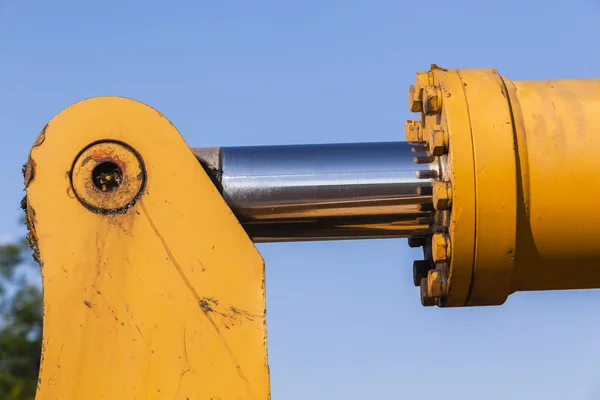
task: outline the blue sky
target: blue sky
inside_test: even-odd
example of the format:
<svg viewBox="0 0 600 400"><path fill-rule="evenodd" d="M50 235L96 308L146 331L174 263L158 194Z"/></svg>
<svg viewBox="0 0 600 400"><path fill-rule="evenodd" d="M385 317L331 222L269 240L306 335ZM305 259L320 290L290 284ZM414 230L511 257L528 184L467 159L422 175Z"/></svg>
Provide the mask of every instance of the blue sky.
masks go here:
<svg viewBox="0 0 600 400"><path fill-rule="evenodd" d="M0 174L3 186L0 201L0 241L20 235L18 204L23 193L20 169L38 132L59 110L81 99L101 95L133 97L158 109L174 123L191 146L244 145L402 140L404 121L409 118L406 92L416 73L434 63L446 68L493 67L511 79L533 79L598 77L600 61L600 4L597 0L483 2L466 0L414 2L385 0L225 1L32 1L0 0ZM273 399L410 399L420 396L449 399L600 399L600 343L597 339L600 298L598 291L516 294L502 307L462 309L422 308L417 289L412 286L412 260L419 256L402 240L259 245L267 264L269 350Z"/></svg>

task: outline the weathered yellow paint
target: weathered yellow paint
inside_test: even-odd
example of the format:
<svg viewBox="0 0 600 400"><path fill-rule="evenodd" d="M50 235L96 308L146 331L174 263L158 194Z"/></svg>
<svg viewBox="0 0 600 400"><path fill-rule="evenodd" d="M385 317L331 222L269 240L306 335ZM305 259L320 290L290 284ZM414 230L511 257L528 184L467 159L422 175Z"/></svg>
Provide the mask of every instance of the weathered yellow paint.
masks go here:
<svg viewBox="0 0 600 400"><path fill-rule="evenodd" d="M542 81L511 81L505 78L516 123L516 136L518 144L520 202L516 256L511 291L536 290L600 288L600 247L597 240L600 235L600 216L595 210L599 194L600 148L600 79L577 79Z"/></svg>
<svg viewBox="0 0 600 400"><path fill-rule="evenodd" d="M145 172L139 156L134 151L123 144L110 141L104 141L92 145L84 150L77 158L72 169L71 177L73 192L82 203L93 210L104 211L115 211L124 209L134 202L141 193L144 187L145 177ZM111 191L106 184L99 186L89 177L94 176L96 169L106 165L111 165L118 168L121 173L119 178L110 179L119 187Z"/></svg>
<svg viewBox="0 0 600 400"><path fill-rule="evenodd" d="M39 249L43 271L44 305L43 357L36 400L153 399L270 399L266 343L264 270L261 257L177 131L165 117L146 105L128 99L104 97L87 100L70 106L49 122L32 149L27 170L28 213ZM70 174L84 180L86 174L71 170L79 154L96 141L116 141L124 143L140 155L145 169L145 185L141 197L124 213L103 215L84 207L73 193Z"/></svg>
<svg viewBox="0 0 600 400"><path fill-rule="evenodd" d="M440 212L443 219L448 225L452 258L447 266L448 290L445 301L446 306L462 306L466 304L469 293L473 271L473 267L475 248L475 207L476 203L472 133L470 127L468 110L463 85L457 70L447 70L435 68L430 72L434 75L436 84L440 86L443 100L441 114L424 118L427 125L441 124L449 134L449 151L447 156L441 157L443 177L446 182L451 182L452 189L452 213L445 211Z"/></svg>
<svg viewBox="0 0 600 400"><path fill-rule="evenodd" d="M574 79L547 81L511 81L492 69L446 70L433 65L428 74L435 77L427 83L441 90L441 106L428 113L425 105L430 99L414 97L418 94L418 81L413 90L413 103L422 102L420 123L413 130L422 130L432 155L437 156L431 166L440 172L438 179L450 188L450 207L438 206L435 213L433 232L448 231L450 260L440 256L439 234L428 237L425 254L436 262L436 268L448 280L440 300L423 293L428 283L422 284L422 301L429 306L500 305L515 291L600 288L600 246L596 243L600 232L600 216L593 211L596 205L597 172L600 166L600 79ZM436 126L440 126L448 137L447 145L427 134Z"/></svg>

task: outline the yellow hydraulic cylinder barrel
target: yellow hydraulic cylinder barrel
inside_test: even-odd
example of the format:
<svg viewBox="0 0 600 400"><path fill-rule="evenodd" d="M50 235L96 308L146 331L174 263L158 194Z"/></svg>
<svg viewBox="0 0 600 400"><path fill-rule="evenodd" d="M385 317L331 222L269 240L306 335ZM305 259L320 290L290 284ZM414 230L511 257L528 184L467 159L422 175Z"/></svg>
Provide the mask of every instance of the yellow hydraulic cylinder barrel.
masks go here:
<svg viewBox="0 0 600 400"><path fill-rule="evenodd" d="M595 212L595 191L599 187L600 153L600 79L573 79L538 81L511 81L492 69L446 70L433 65L430 71L417 73L415 84L409 90L410 110L420 114L417 121L407 121L406 138L416 147L420 147L434 158L425 177L433 177L434 220L424 246L425 260L415 262L415 283L420 285L423 305L453 306L502 304L510 294L519 291L600 288L600 215Z"/></svg>

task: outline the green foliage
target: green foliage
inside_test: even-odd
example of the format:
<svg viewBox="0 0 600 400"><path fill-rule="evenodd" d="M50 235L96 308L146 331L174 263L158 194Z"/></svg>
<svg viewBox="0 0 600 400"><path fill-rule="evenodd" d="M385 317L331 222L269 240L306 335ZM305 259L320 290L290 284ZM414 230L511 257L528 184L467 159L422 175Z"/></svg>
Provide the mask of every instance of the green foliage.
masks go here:
<svg viewBox="0 0 600 400"><path fill-rule="evenodd" d="M25 263L29 256L30 252L24 240L17 243L0 245L0 400L34 400L40 364L42 332L42 294L40 288L27 282L22 276L22 272L29 267L39 269L39 266Z"/></svg>

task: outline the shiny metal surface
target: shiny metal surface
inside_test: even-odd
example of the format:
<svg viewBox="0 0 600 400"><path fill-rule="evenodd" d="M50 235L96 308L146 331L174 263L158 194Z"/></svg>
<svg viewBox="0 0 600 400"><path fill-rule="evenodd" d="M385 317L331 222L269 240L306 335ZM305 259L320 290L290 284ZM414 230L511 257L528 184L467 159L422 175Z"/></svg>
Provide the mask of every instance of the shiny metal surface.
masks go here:
<svg viewBox="0 0 600 400"><path fill-rule="evenodd" d="M413 161L414 155L408 142L238 147L203 149L194 150L222 192L224 198L254 241L263 242L405 237L427 233L428 225L424 218L430 216L429 212L421 211L419 205L431 202L431 196L417 194L418 187L431 185L428 180L417 179L418 166Z"/></svg>

